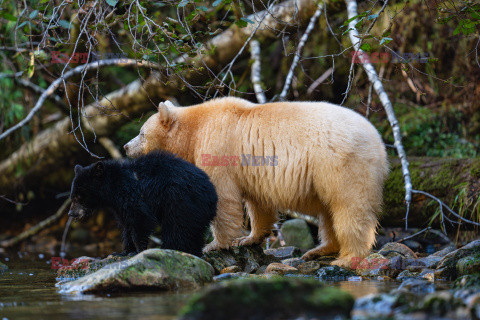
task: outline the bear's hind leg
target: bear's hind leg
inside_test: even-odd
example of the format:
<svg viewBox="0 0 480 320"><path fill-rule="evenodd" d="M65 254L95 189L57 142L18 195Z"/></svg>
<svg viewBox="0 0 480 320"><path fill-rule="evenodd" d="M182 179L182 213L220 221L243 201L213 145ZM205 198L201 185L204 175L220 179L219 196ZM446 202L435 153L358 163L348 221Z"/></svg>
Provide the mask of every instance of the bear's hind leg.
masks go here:
<svg viewBox="0 0 480 320"><path fill-rule="evenodd" d="M317 216L320 222L318 229L318 233L320 241L320 245L319 246L308 251L302 256L302 259L307 261L312 260L321 256L338 253L340 247L334 231L333 223L331 218L328 212L323 212Z"/></svg>
<svg viewBox="0 0 480 320"><path fill-rule="evenodd" d="M346 203L335 208L333 218L334 229L340 244L340 253L338 259L331 264L346 267L350 267L353 259L362 259L369 254L372 247L375 242L375 233L378 222L376 216L375 210L369 204L364 201L360 201L360 203Z"/></svg>
<svg viewBox="0 0 480 320"><path fill-rule="evenodd" d="M243 210L241 193L236 188L233 183L227 183L224 185L215 185L218 194L217 213L211 224L212 232L214 236L214 240L203 248L203 252L205 253L210 251L230 248L234 239L238 238L242 235L243 223Z"/></svg>
<svg viewBox="0 0 480 320"><path fill-rule="evenodd" d="M259 202L250 200L246 200L247 211L249 215L251 224L251 232L248 236L239 238L234 241L234 245L242 246L246 246L256 244L261 244L266 237L270 235L273 225L277 219L276 215L276 211L270 208L260 204Z"/></svg>

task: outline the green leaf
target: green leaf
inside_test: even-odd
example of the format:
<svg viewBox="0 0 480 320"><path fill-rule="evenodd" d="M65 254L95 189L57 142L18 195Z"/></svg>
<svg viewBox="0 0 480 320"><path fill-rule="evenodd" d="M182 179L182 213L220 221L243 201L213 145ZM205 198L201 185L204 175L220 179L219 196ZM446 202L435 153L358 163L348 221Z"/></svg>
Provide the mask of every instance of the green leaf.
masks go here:
<svg viewBox="0 0 480 320"><path fill-rule="evenodd" d="M188 0L183 0L178 4L178 8L181 8L186 6L190 1Z"/></svg>
<svg viewBox="0 0 480 320"><path fill-rule="evenodd" d="M222 0L215 0L212 5L214 7L215 7L222 3Z"/></svg>
<svg viewBox="0 0 480 320"><path fill-rule="evenodd" d="M254 24L255 22L247 18L242 17L241 20L251 24Z"/></svg>
<svg viewBox="0 0 480 320"><path fill-rule="evenodd" d="M12 21L16 22L17 21L17 17L14 16L8 13L4 12L4 13L0 15L2 16L6 19L10 21Z"/></svg>
<svg viewBox="0 0 480 320"><path fill-rule="evenodd" d="M372 15L367 16L367 20L371 20L375 19L380 15L376 14L372 14Z"/></svg>
<svg viewBox="0 0 480 320"><path fill-rule="evenodd" d="M235 22L235 23L238 27L243 28L247 26L248 24L247 22L241 19L236 21Z"/></svg>
<svg viewBox="0 0 480 320"><path fill-rule="evenodd" d="M456 35L460 33L461 31L461 25L458 25L455 30L454 29L453 35Z"/></svg>
<svg viewBox="0 0 480 320"><path fill-rule="evenodd" d="M26 25L27 23L27 21L23 21L20 25L18 25L17 29L19 29Z"/></svg>
<svg viewBox="0 0 480 320"><path fill-rule="evenodd" d="M29 16L30 19L34 19L38 14L38 10L35 10L31 12Z"/></svg>
<svg viewBox="0 0 480 320"><path fill-rule="evenodd" d="M384 37L380 42L380 46L381 45L385 44L383 43L387 44L391 42L392 40L393 42L393 39L388 37Z"/></svg>
<svg viewBox="0 0 480 320"><path fill-rule="evenodd" d="M70 23L68 21L64 20L60 20L58 23L60 26L66 29L69 29L70 27Z"/></svg>
<svg viewBox="0 0 480 320"><path fill-rule="evenodd" d="M363 43L360 48L361 49L364 51L369 52L370 52L372 48L370 44L366 43Z"/></svg>
<svg viewBox="0 0 480 320"><path fill-rule="evenodd" d="M209 10L204 6L198 6L197 9L205 12Z"/></svg>
<svg viewBox="0 0 480 320"><path fill-rule="evenodd" d="M113 7L117 5L116 4L118 3L118 0L106 0L107 4L108 4Z"/></svg>

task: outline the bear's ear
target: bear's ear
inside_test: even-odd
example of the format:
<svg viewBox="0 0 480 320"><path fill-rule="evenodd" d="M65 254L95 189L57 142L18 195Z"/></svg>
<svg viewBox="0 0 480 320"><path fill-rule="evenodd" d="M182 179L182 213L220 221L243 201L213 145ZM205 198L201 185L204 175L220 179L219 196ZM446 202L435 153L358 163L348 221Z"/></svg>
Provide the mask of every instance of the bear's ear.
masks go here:
<svg viewBox="0 0 480 320"><path fill-rule="evenodd" d="M94 176L99 177L103 176L104 172L104 166L103 162L96 162L93 168L93 172Z"/></svg>
<svg viewBox="0 0 480 320"><path fill-rule="evenodd" d="M174 112L175 105L174 107L173 103L168 100L164 102L160 102L158 108L158 114L160 123L165 126L169 126L175 119Z"/></svg>
<svg viewBox="0 0 480 320"><path fill-rule="evenodd" d="M79 173L77 172L81 172L80 171L83 167L79 165L76 165L74 168L74 173L77 174Z"/></svg>

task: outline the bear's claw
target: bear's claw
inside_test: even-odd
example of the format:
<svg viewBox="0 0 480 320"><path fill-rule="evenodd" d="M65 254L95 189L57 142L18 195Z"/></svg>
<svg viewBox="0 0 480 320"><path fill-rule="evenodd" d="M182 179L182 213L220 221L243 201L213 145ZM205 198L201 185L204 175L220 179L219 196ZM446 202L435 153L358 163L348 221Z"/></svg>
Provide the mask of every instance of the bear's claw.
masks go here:
<svg viewBox="0 0 480 320"><path fill-rule="evenodd" d="M250 236L246 236L244 237L238 238L233 241L233 246L250 246L256 244L261 244L262 240L255 237Z"/></svg>

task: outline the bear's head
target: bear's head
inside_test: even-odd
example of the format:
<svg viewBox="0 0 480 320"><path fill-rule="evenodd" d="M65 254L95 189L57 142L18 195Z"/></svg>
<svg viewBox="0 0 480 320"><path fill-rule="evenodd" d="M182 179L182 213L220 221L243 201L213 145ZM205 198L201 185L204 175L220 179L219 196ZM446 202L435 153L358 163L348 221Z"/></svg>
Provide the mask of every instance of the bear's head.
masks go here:
<svg viewBox="0 0 480 320"><path fill-rule="evenodd" d="M140 130L139 135L134 138L126 144L124 146L127 156L134 158L152 151L160 149L169 151L167 147L167 143L173 134L172 128L174 125L176 117L175 114L178 108L173 105L170 101L160 102L158 109L158 112L150 117L144 124Z"/></svg>
<svg viewBox="0 0 480 320"><path fill-rule="evenodd" d="M98 162L86 167L78 165L75 166L75 176L72 183L70 198L72 203L68 214L69 216L78 220L90 215L94 210L100 208L105 199L101 198L101 191L104 187L104 181L105 168L103 162Z"/></svg>

